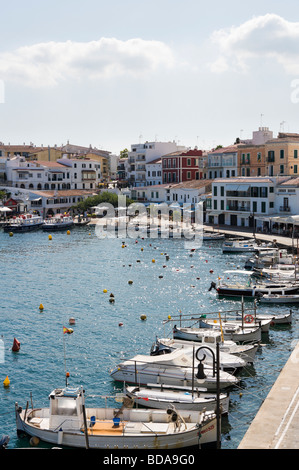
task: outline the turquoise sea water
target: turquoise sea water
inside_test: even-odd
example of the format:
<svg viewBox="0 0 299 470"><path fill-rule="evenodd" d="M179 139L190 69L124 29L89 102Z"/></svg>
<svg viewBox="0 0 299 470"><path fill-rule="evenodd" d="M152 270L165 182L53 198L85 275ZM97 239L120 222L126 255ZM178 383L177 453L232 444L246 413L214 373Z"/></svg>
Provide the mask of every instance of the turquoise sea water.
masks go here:
<svg viewBox="0 0 299 470"><path fill-rule="evenodd" d="M65 384L64 349L66 357L66 369L70 374L69 385L83 385L87 394L87 405L105 405L104 395L114 395L117 384L110 378L110 371L121 359L130 358L139 353L148 354L156 336L163 337L171 335L171 324L164 326L162 322L170 315L211 312L240 307L240 301L218 299L214 291L208 291L212 281L217 281L218 276L229 276L223 271L243 266L247 255L222 255L220 242L205 242L201 248L193 252L186 248L184 240L162 239L98 239L94 227L80 227L71 229L71 234L53 233L51 242L47 233L40 231L34 233L9 235L0 230L1 295L0 314L0 336L4 351L0 364L0 434L10 435L9 448L28 447L28 439L18 438L16 434L14 411L15 401L24 408L32 393L33 406L48 406L48 395L54 388ZM294 306L293 323L290 327L271 328L269 334L264 336L254 364L242 372L241 388L234 388L230 394L230 414L222 422L222 447L235 450L290 354L298 335L298 308ZM265 312L280 313L288 308L262 306L259 310ZM11 351L14 336L21 342L21 349L17 354ZM63 335L63 325L74 330L73 335ZM7 389L1 384L7 375L11 385ZM69 317L75 317L75 326L69 325ZM109 303L110 292L114 294L115 302ZM142 314L147 316L146 322L139 319ZM45 306L43 311L38 310L41 303Z"/></svg>

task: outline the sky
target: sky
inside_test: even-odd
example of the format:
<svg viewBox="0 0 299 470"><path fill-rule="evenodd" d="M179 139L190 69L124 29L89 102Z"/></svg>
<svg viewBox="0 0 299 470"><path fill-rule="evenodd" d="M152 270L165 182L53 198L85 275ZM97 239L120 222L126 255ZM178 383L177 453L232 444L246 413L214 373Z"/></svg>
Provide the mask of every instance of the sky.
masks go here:
<svg viewBox="0 0 299 470"><path fill-rule="evenodd" d="M176 141L178 145L209 150L218 145L231 145L237 137L250 140L252 132L263 126L268 127L276 137L279 131L299 133L299 1L253 0L245 5L241 1L163 0L25 0L0 1L0 141L6 144L62 145L68 143L96 147L116 154L134 144L149 141Z"/></svg>

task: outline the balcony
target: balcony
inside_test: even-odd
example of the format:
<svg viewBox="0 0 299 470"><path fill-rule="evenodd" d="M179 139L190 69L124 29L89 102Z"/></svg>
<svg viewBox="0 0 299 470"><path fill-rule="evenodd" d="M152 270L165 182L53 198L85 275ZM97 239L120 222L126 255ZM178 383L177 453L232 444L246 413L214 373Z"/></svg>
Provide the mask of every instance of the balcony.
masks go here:
<svg viewBox="0 0 299 470"><path fill-rule="evenodd" d="M280 206L280 212L290 212L291 208L287 206Z"/></svg>
<svg viewBox="0 0 299 470"><path fill-rule="evenodd" d="M226 206L228 211L241 212L250 212L250 205L243 206L231 204L229 204Z"/></svg>

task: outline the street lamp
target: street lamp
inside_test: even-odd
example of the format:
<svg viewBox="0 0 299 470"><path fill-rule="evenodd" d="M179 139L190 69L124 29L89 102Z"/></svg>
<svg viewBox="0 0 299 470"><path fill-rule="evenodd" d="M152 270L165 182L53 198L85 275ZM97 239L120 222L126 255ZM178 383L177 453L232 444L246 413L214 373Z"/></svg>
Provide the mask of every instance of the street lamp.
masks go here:
<svg viewBox="0 0 299 470"><path fill-rule="evenodd" d="M205 353L201 359L198 356L199 351L202 349L207 349L211 351L213 359L213 378L216 374L216 416L217 438L217 449L220 449L221 445L221 439L220 416L220 379L219 375L220 365L220 360L219 343L216 343L216 359L215 356L215 352L210 347L206 346L202 346L197 349L195 353L195 358L199 361L197 374L196 375L197 379L202 380L206 378L204 371L204 366L203 362L206 356ZM193 363L194 361L194 352L193 354ZM193 376L194 374L194 367L193 369Z"/></svg>

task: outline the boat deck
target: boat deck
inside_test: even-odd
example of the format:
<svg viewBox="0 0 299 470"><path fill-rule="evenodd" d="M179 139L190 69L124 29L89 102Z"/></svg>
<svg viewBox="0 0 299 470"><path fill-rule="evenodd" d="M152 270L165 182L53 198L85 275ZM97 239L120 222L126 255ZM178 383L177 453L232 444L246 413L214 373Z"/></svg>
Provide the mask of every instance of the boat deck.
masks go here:
<svg viewBox="0 0 299 470"><path fill-rule="evenodd" d="M246 433L239 445L238 449L299 449L299 369L298 365L299 357L299 342L298 342L281 372Z"/></svg>

